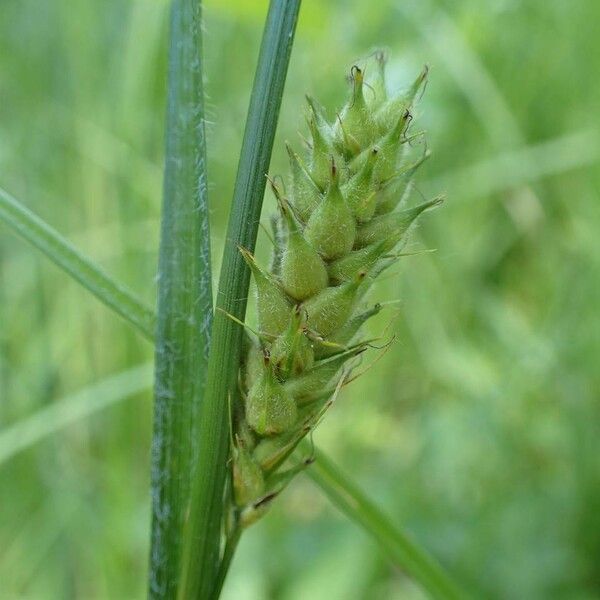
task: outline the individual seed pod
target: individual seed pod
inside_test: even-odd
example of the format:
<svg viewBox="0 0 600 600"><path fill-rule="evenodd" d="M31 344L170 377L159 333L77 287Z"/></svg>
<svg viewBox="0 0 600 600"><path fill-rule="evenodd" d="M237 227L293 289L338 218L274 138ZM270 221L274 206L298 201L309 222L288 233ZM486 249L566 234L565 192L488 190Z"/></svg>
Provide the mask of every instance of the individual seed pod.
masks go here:
<svg viewBox="0 0 600 600"><path fill-rule="evenodd" d="M299 306L295 306L288 328L273 342L270 349L271 361L281 379L286 379L310 368L314 362L314 354L310 342L305 333L305 313Z"/></svg>
<svg viewBox="0 0 600 600"><path fill-rule="evenodd" d="M334 162L332 162L330 183L323 201L311 216L304 231L305 238L327 261L343 255L352 249L356 233L356 224L351 210L343 196L340 189L338 172Z"/></svg>
<svg viewBox="0 0 600 600"><path fill-rule="evenodd" d="M403 93L397 94L385 102L375 114L374 119L374 123L377 129L382 135L397 123L398 115L402 114L406 111L411 111L419 94L427 80L429 69L427 65L422 70L409 88Z"/></svg>
<svg viewBox="0 0 600 600"><path fill-rule="evenodd" d="M374 218L369 222L358 228L355 246L359 248L385 240L392 240L392 247L399 241L419 215L426 210L437 206L443 202L443 197L437 197L432 200L422 203L412 208L379 216Z"/></svg>
<svg viewBox="0 0 600 600"><path fill-rule="evenodd" d="M307 315L307 323L309 328L321 336L326 337L343 326L350 315L354 306L356 292L366 274L362 271L353 280L334 287L328 287L306 301L303 305Z"/></svg>
<svg viewBox="0 0 600 600"><path fill-rule="evenodd" d="M308 123L311 134L311 146L309 172L312 179L320 189L325 189L329 178L329 169L331 158L334 154L334 150L330 140L326 138L323 132L317 125L317 118L311 108L312 113L309 117Z"/></svg>
<svg viewBox="0 0 600 600"><path fill-rule="evenodd" d="M267 473L278 467L293 451L304 436L310 430L303 426L298 429L287 432L277 436L261 439L253 451L253 458L259 465L262 471Z"/></svg>
<svg viewBox="0 0 600 600"><path fill-rule="evenodd" d="M264 358L264 353L263 349L259 343L249 339L245 356L244 373L245 371L244 384L246 390L249 390L262 374Z"/></svg>
<svg viewBox="0 0 600 600"><path fill-rule="evenodd" d="M242 507L255 501L264 493L265 483L263 473L259 465L236 436L236 444L233 450L233 484L234 498L237 505Z"/></svg>
<svg viewBox="0 0 600 600"><path fill-rule="evenodd" d="M265 354L263 371L248 393L246 400L246 419L251 428L259 435L264 436L279 434L289 430L295 423L297 416L297 409L294 401L275 378L268 354Z"/></svg>
<svg viewBox="0 0 600 600"><path fill-rule="evenodd" d="M239 514L239 520L238 522L241 529L245 529L252 525L265 515L269 510L276 495L268 493L261 498L257 499L257 501L243 508Z"/></svg>
<svg viewBox="0 0 600 600"><path fill-rule="evenodd" d="M356 64L351 71L351 77L353 85L353 92L351 97L343 109L335 128L335 137L338 144L344 144L351 152L351 154L357 154L360 149L370 144L373 136L373 128L370 109L367 105L364 95L364 76L363 72Z"/></svg>
<svg viewBox="0 0 600 600"><path fill-rule="evenodd" d="M325 341L315 346L315 357L320 359L345 351L346 347L352 340L366 321L380 312L382 308L381 304L377 303L372 307L352 317L343 327L333 334Z"/></svg>
<svg viewBox="0 0 600 600"><path fill-rule="evenodd" d="M375 187L373 181L373 173L379 151L377 147L373 147L369 151L368 157L364 164L356 174L350 178L348 182L341 187L342 194L357 220L363 222L370 220L374 213L377 205L377 198L375 194Z"/></svg>
<svg viewBox="0 0 600 600"><path fill-rule="evenodd" d="M373 177L374 181L380 184L385 182L396 175L398 163L403 151L403 147L406 141L405 133L412 117L408 111L405 111L397 120L393 127L389 129L385 135L376 143L379 150L377 162L374 168ZM369 159L372 148L367 148L352 161L350 165L351 172L356 172L360 170Z"/></svg>
<svg viewBox="0 0 600 600"><path fill-rule="evenodd" d="M328 280L327 270L323 261L314 247L304 237L293 215L289 206L281 196L276 193L286 230L286 243L282 257L280 278L283 289L295 300L301 301L314 295L327 286ZM288 308L288 319L290 313Z"/></svg>
<svg viewBox="0 0 600 600"><path fill-rule="evenodd" d="M322 393L327 386L345 363L350 359L363 352L367 348L363 344L351 349L343 352L314 364L313 368L303 373L297 377L291 379L284 384L284 388L289 395L295 399L296 403L300 406L307 401Z"/></svg>
<svg viewBox="0 0 600 600"><path fill-rule="evenodd" d="M375 214L385 214L391 212L397 207L406 203L413 189L415 175L420 166L432 155L427 149L420 158L403 172L399 174L388 182L377 195Z"/></svg>
<svg viewBox="0 0 600 600"><path fill-rule="evenodd" d="M239 250L252 272L256 285L258 321L261 333L276 336L280 334L287 327L292 306L287 297L284 291L272 275L263 269L257 264L253 255L247 250L240 247Z"/></svg>
<svg viewBox="0 0 600 600"><path fill-rule="evenodd" d="M369 271L377 261L388 248L388 243L386 239L357 250L352 251L346 255L332 262L328 266L328 271L331 284L337 285L344 282L353 280L360 272Z"/></svg>
<svg viewBox="0 0 600 600"><path fill-rule="evenodd" d="M330 144L332 143L332 136L333 134L331 125L329 123L326 112L323 106L319 103L311 96L307 94L305 97L309 108L309 115L314 118L316 125L319 129L324 139Z"/></svg>
<svg viewBox="0 0 600 600"><path fill-rule="evenodd" d="M288 144L286 144L290 165L291 177L292 203L301 220L306 223L312 213L320 203L322 199L321 191L313 180L299 157Z"/></svg>

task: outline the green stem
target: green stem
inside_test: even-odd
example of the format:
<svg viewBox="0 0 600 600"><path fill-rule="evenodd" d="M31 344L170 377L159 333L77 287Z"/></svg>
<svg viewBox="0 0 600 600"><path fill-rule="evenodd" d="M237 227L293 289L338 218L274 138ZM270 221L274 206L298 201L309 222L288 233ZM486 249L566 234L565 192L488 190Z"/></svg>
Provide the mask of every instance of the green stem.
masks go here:
<svg viewBox="0 0 600 600"><path fill-rule="evenodd" d="M164 190L158 275L158 319L156 336L154 426L152 449L152 522L149 594L153 599L173 598L177 595L183 542L182 532L189 504L192 483L200 471L197 463L199 438L202 434L199 414L203 403L212 317L211 275L207 197L201 38L201 2L197 0L172 0L171 15Z"/></svg>
<svg viewBox="0 0 600 600"><path fill-rule="evenodd" d="M241 536L242 530L240 526L236 524L233 530L228 537L220 563L213 591L212 593L211 600L218 600L222 590L224 582L230 567L233 557Z"/></svg>
<svg viewBox="0 0 600 600"><path fill-rule="evenodd" d="M148 339L154 339L155 317L151 309L145 306L127 289L110 278L99 268L77 250L61 235L7 192L0 188L0 219L13 229L16 233L36 247L56 264L80 283L105 304L132 324Z"/></svg>
<svg viewBox="0 0 600 600"><path fill-rule="evenodd" d="M358 486L354 483L329 459L320 451L310 448L316 458L316 462L306 470L306 474L319 486L336 506L352 520L360 525L379 545L391 560L430 593L432 597L441 600L457 600L468 597L459 590L435 559L411 540L408 536L395 526L391 521L364 493Z"/></svg>
<svg viewBox="0 0 600 600"><path fill-rule="evenodd" d="M227 317L227 312L243 322L245 316L250 274L237 246L254 249L278 116L300 4L300 0L272 0L269 6L250 103L231 208L216 305L220 309L215 314L206 388L199 430L199 472L203 475L196 478L186 531L186 543L182 566L182 584L179 597L186 600L209 598L213 588L219 561L219 549L223 504L223 491L227 468L228 438L228 400L235 394L241 353L242 329Z"/></svg>

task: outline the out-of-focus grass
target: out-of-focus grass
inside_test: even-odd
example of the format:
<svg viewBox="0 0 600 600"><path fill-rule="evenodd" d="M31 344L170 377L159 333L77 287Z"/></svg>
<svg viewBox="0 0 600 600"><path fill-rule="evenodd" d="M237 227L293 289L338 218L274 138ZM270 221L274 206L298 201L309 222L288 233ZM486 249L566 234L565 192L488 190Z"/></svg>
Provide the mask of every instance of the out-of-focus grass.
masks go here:
<svg viewBox="0 0 600 600"><path fill-rule="evenodd" d="M317 434L319 443L350 469L372 495L478 596L494 598L595 598L600 594L600 434L598 422L600 379L600 224L598 123L600 46L596 32L600 6L592 0L552 0L324 2L304 0L271 171L285 172L284 138L297 142L303 94L309 92L333 109L343 100L343 70L378 43L391 49L390 72L395 82L407 81L425 61L433 68L419 121L427 128L434 155L421 175L422 193L447 192L448 203L424 219L411 249L436 248L437 252L405 258L399 271L377 287L380 299L401 299L381 315L372 330L382 332L391 321L397 341L369 373L346 390ZM4 0L0 5L0 183L148 301L154 302L165 95L166 0ZM0 465L0 596L38 598L143 598L148 554L150 395L142 393L71 424ZM151 359L151 348L117 318L5 229L0 233L0 427L7 428L91 384ZM251 529L241 545L225 594L230 598L421 598L419 590L381 559L371 541L332 510L313 485L300 477L265 520ZM210 113L209 165L215 257L219 256L256 53L267 2L206 1L207 88Z"/></svg>

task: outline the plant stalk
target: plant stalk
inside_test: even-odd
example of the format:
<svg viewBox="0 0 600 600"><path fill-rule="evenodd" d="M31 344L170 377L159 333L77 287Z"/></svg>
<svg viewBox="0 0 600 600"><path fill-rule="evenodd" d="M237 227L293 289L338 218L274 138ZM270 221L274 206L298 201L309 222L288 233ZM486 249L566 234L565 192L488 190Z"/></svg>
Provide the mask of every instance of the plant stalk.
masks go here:
<svg viewBox="0 0 600 600"><path fill-rule="evenodd" d="M212 317L212 303L209 230L207 196L201 37L201 2L197 0L173 0L171 8L164 190L158 275L158 320L156 337L154 427L152 447L152 521L149 596L158 599L173 598L177 595L183 539L182 533L193 481L197 476L198 441L200 436L200 411L204 393Z"/></svg>
<svg viewBox="0 0 600 600"><path fill-rule="evenodd" d="M182 570L182 581L179 598L185 600L211 598L219 562L224 486L227 471L229 400L235 398L242 343L242 329L229 318L227 313L243 322L246 309L250 273L239 251L239 246L254 250L275 132L300 4L300 0L272 0L269 7L250 102L231 208L220 276L214 321L205 397L199 423L199 476L195 481L187 525Z"/></svg>

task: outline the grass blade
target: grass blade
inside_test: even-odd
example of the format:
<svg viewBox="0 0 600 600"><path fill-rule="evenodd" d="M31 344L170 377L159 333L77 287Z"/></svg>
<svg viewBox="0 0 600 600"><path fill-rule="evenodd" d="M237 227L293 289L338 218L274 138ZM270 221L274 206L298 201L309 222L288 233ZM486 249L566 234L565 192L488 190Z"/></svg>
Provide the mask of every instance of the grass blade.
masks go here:
<svg viewBox="0 0 600 600"><path fill-rule="evenodd" d="M241 352L242 330L225 314L226 312L243 321L245 315L250 273L238 250L238 246L254 249L277 121L300 4L300 0L272 0L269 6L250 103L231 209L217 297L217 307L223 310L215 313L205 400L202 407L200 427L199 470L203 476L196 479L186 536L186 547L183 559L181 598L210 598L218 567L223 491L227 469L228 433L228 397L235 392Z"/></svg>
<svg viewBox="0 0 600 600"><path fill-rule="evenodd" d="M56 231L7 192L0 188L0 220L4 222L23 238L35 246L56 264L68 273L110 308L135 326L148 340L154 337L155 318L151 310L145 306L124 287L110 278L100 269L78 251Z"/></svg>
<svg viewBox="0 0 600 600"><path fill-rule="evenodd" d="M197 0L172 0L171 13L164 191L159 262L154 421L152 452L152 526L150 568L150 598L173 598L177 595L184 517L188 506L192 482L197 471L198 441L201 434L199 412L203 399L212 316L210 248L206 180L206 159L202 71L203 59L201 49L201 3Z"/></svg>
<svg viewBox="0 0 600 600"><path fill-rule="evenodd" d="M453 600L468 597L460 592L436 560L416 544L390 521L372 501L331 461L321 451L313 450L317 461L305 472L325 493L333 503L347 516L358 524L374 539L393 562L416 581L436 599Z"/></svg>
<svg viewBox="0 0 600 600"><path fill-rule="evenodd" d="M153 364L143 364L103 379L39 410L32 415L12 425L0 430L0 466L14 456L48 436L75 422L149 388L153 369Z"/></svg>

